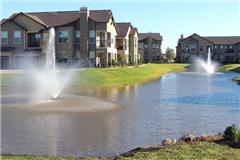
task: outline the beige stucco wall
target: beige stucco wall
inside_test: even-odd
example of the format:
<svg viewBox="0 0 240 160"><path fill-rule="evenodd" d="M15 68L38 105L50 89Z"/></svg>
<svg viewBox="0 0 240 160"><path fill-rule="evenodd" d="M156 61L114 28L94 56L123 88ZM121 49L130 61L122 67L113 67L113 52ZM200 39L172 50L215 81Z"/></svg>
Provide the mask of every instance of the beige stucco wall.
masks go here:
<svg viewBox="0 0 240 160"><path fill-rule="evenodd" d="M114 59L117 63L117 56L116 41L117 32L116 28L113 23L114 23L112 19L111 18L107 24L107 32L110 32L111 34L111 39L113 38L113 43L112 40L111 41L111 47L107 47L107 52L111 54L111 59Z"/></svg>
<svg viewBox="0 0 240 160"><path fill-rule="evenodd" d="M138 35L136 31L134 35L131 35L130 33L129 38L129 55L135 64L137 62L138 58ZM136 41L136 46L135 44Z"/></svg>
<svg viewBox="0 0 240 160"><path fill-rule="evenodd" d="M4 23L1 27L1 31L7 31L8 33L8 44L1 44L2 46L13 47L15 48L14 52L16 53L23 52L25 47L24 48L25 44L25 31L21 28L19 27L15 24L11 22L8 22ZM21 43L19 44L15 44L14 41L14 31L21 31Z"/></svg>
<svg viewBox="0 0 240 160"><path fill-rule="evenodd" d="M23 27L27 29L28 32L38 32L39 30L44 29L44 26L35 21L28 17L22 14L17 15L16 17L14 17L13 21L14 21Z"/></svg>

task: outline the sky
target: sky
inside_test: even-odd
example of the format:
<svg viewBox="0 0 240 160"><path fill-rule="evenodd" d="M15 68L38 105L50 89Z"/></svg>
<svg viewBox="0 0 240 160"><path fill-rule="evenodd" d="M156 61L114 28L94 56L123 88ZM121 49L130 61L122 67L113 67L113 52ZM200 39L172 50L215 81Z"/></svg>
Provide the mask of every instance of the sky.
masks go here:
<svg viewBox="0 0 240 160"><path fill-rule="evenodd" d="M136 1L120 0L113 1L107 0L89 0L87 1L79 0L9 0L0 0L1 4L1 8L0 19L9 17L12 14L18 12L54 11L79 10L80 7L84 5L91 9L111 9L113 13L116 22L131 22L133 26L137 27L139 32L158 32L163 36L162 49L164 53L167 47L175 49L178 39L182 33L186 37L194 33L196 33L202 36L240 36L240 0L157 0L134 0Z"/></svg>

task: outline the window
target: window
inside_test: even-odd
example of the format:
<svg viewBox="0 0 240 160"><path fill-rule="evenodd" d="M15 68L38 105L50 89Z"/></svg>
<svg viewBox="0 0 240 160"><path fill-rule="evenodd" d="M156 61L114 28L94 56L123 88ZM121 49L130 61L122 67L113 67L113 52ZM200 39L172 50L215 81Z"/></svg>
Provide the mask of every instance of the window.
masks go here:
<svg viewBox="0 0 240 160"><path fill-rule="evenodd" d="M225 45L224 48L227 49L228 49L228 45Z"/></svg>
<svg viewBox="0 0 240 160"><path fill-rule="evenodd" d="M40 34L36 33L28 33L28 47L40 47L40 44L41 38Z"/></svg>
<svg viewBox="0 0 240 160"><path fill-rule="evenodd" d="M223 45L220 45L220 48L223 49Z"/></svg>
<svg viewBox="0 0 240 160"><path fill-rule="evenodd" d="M125 40L125 50L127 50L128 44L128 42L126 38Z"/></svg>
<svg viewBox="0 0 240 160"><path fill-rule="evenodd" d="M134 46L137 47L137 40L134 36Z"/></svg>
<svg viewBox="0 0 240 160"><path fill-rule="evenodd" d="M1 44L8 44L8 32L6 31L1 31Z"/></svg>
<svg viewBox="0 0 240 160"><path fill-rule="evenodd" d="M94 42L95 44L95 31L89 31L89 43L93 44Z"/></svg>
<svg viewBox="0 0 240 160"><path fill-rule="evenodd" d="M14 31L14 44L21 44L21 31Z"/></svg>
<svg viewBox="0 0 240 160"><path fill-rule="evenodd" d="M144 48L148 48L148 45L146 44L144 44Z"/></svg>
<svg viewBox="0 0 240 160"><path fill-rule="evenodd" d="M231 45L229 45L229 49L233 49L233 46Z"/></svg>
<svg viewBox="0 0 240 160"><path fill-rule="evenodd" d="M218 45L215 45L214 48L217 49L218 49Z"/></svg>
<svg viewBox="0 0 240 160"><path fill-rule="evenodd" d="M189 47L191 52L195 52L196 50L196 45L194 44L190 44Z"/></svg>
<svg viewBox="0 0 240 160"><path fill-rule="evenodd" d="M66 31L59 31L58 33L59 39L59 43L67 43L68 41L68 32Z"/></svg>
<svg viewBox="0 0 240 160"><path fill-rule="evenodd" d="M113 44L115 41L115 35L113 34L111 34L111 43Z"/></svg>
<svg viewBox="0 0 240 160"><path fill-rule="evenodd" d="M111 47L111 33L109 32L107 32L107 46L110 47Z"/></svg>
<svg viewBox="0 0 240 160"><path fill-rule="evenodd" d="M152 48L155 49L156 48L156 44L152 44Z"/></svg>
<svg viewBox="0 0 240 160"><path fill-rule="evenodd" d="M75 31L75 43L80 43L80 31Z"/></svg>
<svg viewBox="0 0 240 160"><path fill-rule="evenodd" d="M105 35L107 35L105 33L107 32L97 32L96 41L96 46L99 47L106 47L107 44L105 43L107 42L106 39ZM94 34L90 35L93 37L91 38L90 36L90 39L93 39L91 40L93 44L95 40L95 31Z"/></svg>

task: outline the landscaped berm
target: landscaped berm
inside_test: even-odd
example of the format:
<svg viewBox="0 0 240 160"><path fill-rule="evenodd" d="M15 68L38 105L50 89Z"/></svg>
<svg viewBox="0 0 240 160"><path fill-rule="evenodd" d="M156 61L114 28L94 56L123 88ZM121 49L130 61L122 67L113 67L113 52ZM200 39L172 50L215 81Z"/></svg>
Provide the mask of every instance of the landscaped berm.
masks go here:
<svg viewBox="0 0 240 160"><path fill-rule="evenodd" d="M230 65L225 65L220 68L220 71L226 71L224 72L228 71L240 73L240 64L228 64ZM233 78L233 80L237 82L239 85L240 83L240 76L238 77Z"/></svg>
<svg viewBox="0 0 240 160"><path fill-rule="evenodd" d="M99 158L95 157L81 158L68 158L43 156L43 157L36 156L20 155L7 155L1 156L2 159L7 160L59 160L57 159L64 160L109 160L113 159L126 160L192 160L199 159L214 160L239 160L240 158L240 149L236 149L214 143L206 142L195 142L197 143L189 144L185 144L170 146L163 149L160 149L156 151L146 152L141 152L137 153L133 156L129 157Z"/></svg>
<svg viewBox="0 0 240 160"><path fill-rule="evenodd" d="M186 64L144 64L136 67L130 67L108 68L102 69L94 68L90 68L83 70L79 71L78 70L76 75L75 73L74 81L73 85L83 87L83 86L94 87L108 87L115 86L128 85L132 85L158 79L164 74L171 72L177 72L186 70L186 69L188 65Z"/></svg>
<svg viewBox="0 0 240 160"><path fill-rule="evenodd" d="M164 74L171 72L177 72L186 70L188 64L143 64L143 65L127 67L111 68L95 68L77 69L73 71L74 73L72 79L73 79L72 84L73 87L108 87L128 85L132 85L158 79ZM1 85L4 86L15 85L15 81L16 77L19 80L25 78L27 73L24 74L22 73L7 72L9 73L1 73ZM31 83L27 83L28 79L24 85L27 85ZM65 74L64 70L63 72L58 73L61 74Z"/></svg>

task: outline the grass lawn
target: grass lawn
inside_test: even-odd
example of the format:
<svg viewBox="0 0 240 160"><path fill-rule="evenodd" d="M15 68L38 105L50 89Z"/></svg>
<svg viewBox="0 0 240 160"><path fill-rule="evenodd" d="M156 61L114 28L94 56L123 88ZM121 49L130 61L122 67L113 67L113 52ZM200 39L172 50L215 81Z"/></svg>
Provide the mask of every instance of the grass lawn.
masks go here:
<svg viewBox="0 0 240 160"><path fill-rule="evenodd" d="M223 159L230 160L239 160L240 158L240 149L236 149L230 148L227 146L206 142L195 142L197 143L190 144L186 144L170 146L160 150L151 152L140 152L136 153L133 157L119 157L120 160L191 160L195 159L218 160L225 160ZM26 155L20 156L15 156L5 155L1 157L0 158L1 158L5 160L58 160L56 159L65 160L74 160L78 158L74 158L47 157L27 156ZM112 158L80 158L78 159L89 160L95 160L104 159L109 160Z"/></svg>
<svg viewBox="0 0 240 160"><path fill-rule="evenodd" d="M106 87L126 85L131 85L148 81L160 78L164 74L169 72L173 72L184 71L188 65L184 64L146 64L136 67L130 67L108 68L93 68L79 69L72 71L74 72L72 80L72 87ZM20 85L28 85L32 82L28 82L29 78L26 78L28 73L1 73L1 86L8 86L15 85L19 82L26 82ZM59 73L60 74L64 74L64 71Z"/></svg>
<svg viewBox="0 0 240 160"><path fill-rule="evenodd" d="M170 72L175 72L184 71L188 65L184 64L146 64L138 67L134 67L106 68L102 69L96 68L89 68L82 71L77 71L74 78L73 85L76 86L99 87L107 87L116 86L127 85L131 85L157 79L161 77L162 75L167 73Z"/></svg>
<svg viewBox="0 0 240 160"><path fill-rule="evenodd" d="M230 64L228 65L222 65L224 66L220 67L220 71L229 71L236 72L240 73L240 64ZM233 78L233 80L239 84L240 84L240 76L238 77Z"/></svg>
<svg viewBox="0 0 240 160"><path fill-rule="evenodd" d="M231 64L227 65L224 65L220 67L219 71L229 71L236 72L240 73L240 64Z"/></svg>

